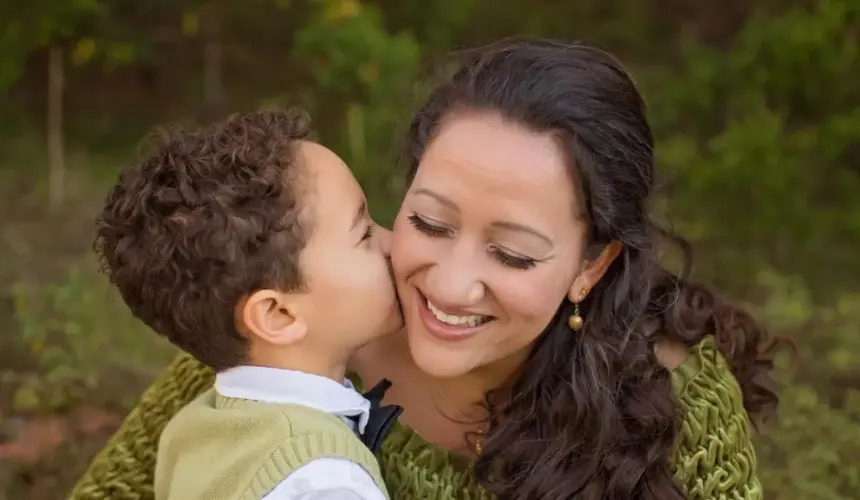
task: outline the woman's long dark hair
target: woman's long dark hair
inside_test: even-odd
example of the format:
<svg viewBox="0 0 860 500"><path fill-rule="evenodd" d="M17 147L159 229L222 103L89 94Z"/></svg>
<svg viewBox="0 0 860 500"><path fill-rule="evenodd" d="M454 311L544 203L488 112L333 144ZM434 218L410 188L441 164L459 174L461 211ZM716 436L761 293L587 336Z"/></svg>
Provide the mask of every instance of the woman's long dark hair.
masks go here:
<svg viewBox="0 0 860 500"><path fill-rule="evenodd" d="M655 342L669 340L692 346L712 334L742 388L745 407L753 418L775 408L779 399L768 382L774 343L747 312L722 300L715 293L661 267L654 248L664 238L687 248L685 241L659 229L648 215L648 199L654 185L653 137L645 116L645 104L627 73L606 53L586 46L549 41L508 40L465 54L452 78L437 88L414 118L409 131L408 158L414 175L424 151L448 113L458 109L490 110L537 130L558 133L571 161L592 248L618 240L623 246L620 255L581 306L585 320L584 328L573 333L566 322L574 307L566 300L535 345L527 362L510 385L487 393L490 428L475 466L479 482L502 499L637 499L683 500L684 494L674 480L668 464L680 423L678 406L672 390L669 371L659 364L654 353Z"/></svg>

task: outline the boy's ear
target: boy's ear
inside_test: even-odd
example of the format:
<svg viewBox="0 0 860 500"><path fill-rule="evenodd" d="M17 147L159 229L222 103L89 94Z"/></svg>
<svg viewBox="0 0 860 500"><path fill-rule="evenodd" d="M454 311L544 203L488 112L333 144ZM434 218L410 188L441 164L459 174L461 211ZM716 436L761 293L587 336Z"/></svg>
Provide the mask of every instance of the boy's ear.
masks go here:
<svg viewBox="0 0 860 500"><path fill-rule="evenodd" d="M288 345L304 339L307 333L307 325L296 312L289 302L289 295L282 292L267 289L254 292L244 300L240 307L238 316L241 322L241 330L268 343L276 345Z"/></svg>

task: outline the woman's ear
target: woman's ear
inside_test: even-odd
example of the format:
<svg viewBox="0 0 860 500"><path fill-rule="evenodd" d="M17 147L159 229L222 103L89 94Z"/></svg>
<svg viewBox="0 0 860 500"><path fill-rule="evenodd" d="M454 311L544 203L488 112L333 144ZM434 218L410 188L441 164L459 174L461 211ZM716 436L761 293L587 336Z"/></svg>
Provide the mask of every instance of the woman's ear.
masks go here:
<svg viewBox="0 0 860 500"><path fill-rule="evenodd" d="M304 339L307 334L307 324L296 312L295 308L291 306L289 294L268 289L254 292L244 300L240 307L239 315L241 326L240 331L249 336L255 337L267 343L277 345L288 345Z"/></svg>
<svg viewBox="0 0 860 500"><path fill-rule="evenodd" d="M605 246L595 258L591 260L585 260L579 274L574 281L569 290L568 295L569 300L574 303L581 302L605 274L611 265L621 252L622 244L618 241L613 241Z"/></svg>

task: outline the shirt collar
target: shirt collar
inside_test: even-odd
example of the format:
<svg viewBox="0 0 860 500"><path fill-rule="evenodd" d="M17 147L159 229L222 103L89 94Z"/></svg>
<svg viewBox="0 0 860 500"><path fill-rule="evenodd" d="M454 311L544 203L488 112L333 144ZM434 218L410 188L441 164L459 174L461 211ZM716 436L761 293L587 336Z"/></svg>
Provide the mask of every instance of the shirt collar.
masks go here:
<svg viewBox="0 0 860 500"><path fill-rule="evenodd" d="M216 375L215 386L216 391L223 396L271 403L304 405L342 418L355 430L353 418L358 420L358 432L363 433L369 417L370 402L359 393L348 379L344 379L342 384L326 377L293 370L254 366L239 366L220 372Z"/></svg>

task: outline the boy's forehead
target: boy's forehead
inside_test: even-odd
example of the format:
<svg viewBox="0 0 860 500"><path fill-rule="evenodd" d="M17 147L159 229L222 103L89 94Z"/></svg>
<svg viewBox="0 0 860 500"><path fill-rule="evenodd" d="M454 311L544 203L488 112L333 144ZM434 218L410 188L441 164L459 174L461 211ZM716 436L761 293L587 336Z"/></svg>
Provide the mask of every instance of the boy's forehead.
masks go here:
<svg viewBox="0 0 860 500"><path fill-rule="evenodd" d="M313 210L318 218L342 218L344 209L353 210L363 201L363 194L358 183L347 166L335 153L321 145L303 140L299 147L299 152L310 189L312 200ZM323 219L316 222L325 224Z"/></svg>
<svg viewBox="0 0 860 500"><path fill-rule="evenodd" d="M329 175L343 174L343 170L349 170L343 161L335 153L324 146L310 141L299 141L298 152L303 167L311 173Z"/></svg>
<svg viewBox="0 0 860 500"><path fill-rule="evenodd" d="M306 141L301 141L299 148L299 154L302 164L302 168L318 191L324 192L341 191L341 195L345 195L352 191L357 182L348 167L334 152L319 144Z"/></svg>

